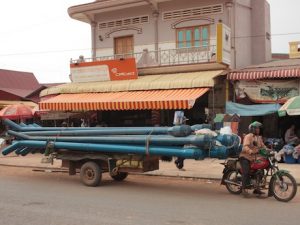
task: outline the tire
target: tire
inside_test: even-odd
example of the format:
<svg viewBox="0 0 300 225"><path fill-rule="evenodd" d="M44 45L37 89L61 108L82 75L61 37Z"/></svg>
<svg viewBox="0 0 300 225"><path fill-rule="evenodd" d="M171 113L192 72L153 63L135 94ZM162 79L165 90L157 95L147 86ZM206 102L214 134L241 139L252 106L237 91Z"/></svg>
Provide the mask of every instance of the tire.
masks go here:
<svg viewBox="0 0 300 225"><path fill-rule="evenodd" d="M238 183L241 183L241 175L235 170L230 170L224 175L224 179L227 180ZM241 186L231 184L227 183L225 183L225 185L228 191L232 194L237 194L235 195L241 194L242 190Z"/></svg>
<svg viewBox="0 0 300 225"><path fill-rule="evenodd" d="M87 186L94 187L98 186L102 178L102 172L100 166L96 163L92 161L91 161L84 163L81 167L80 174L80 178L82 183Z"/></svg>
<svg viewBox="0 0 300 225"><path fill-rule="evenodd" d="M115 175L111 175L112 178L116 181L122 181L126 179L128 175L128 173L126 172L119 172Z"/></svg>
<svg viewBox="0 0 300 225"><path fill-rule="evenodd" d="M269 185L271 186L269 187L272 195L274 196L276 200L283 202L288 202L294 198L297 192L297 184L295 179L291 174L287 173L281 173L283 174L279 174L272 177Z"/></svg>

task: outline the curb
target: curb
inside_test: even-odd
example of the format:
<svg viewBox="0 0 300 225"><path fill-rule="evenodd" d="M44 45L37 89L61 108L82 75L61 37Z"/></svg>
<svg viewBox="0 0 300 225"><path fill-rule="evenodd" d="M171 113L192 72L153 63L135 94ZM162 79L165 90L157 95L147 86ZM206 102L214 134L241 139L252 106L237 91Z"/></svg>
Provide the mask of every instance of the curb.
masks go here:
<svg viewBox="0 0 300 225"><path fill-rule="evenodd" d="M149 176L158 177L177 178L183 179L200 180L208 180L219 181L222 179L220 178L216 178L202 177L188 176L170 175L159 174L141 173L132 173L129 175L142 176ZM25 168L39 170L52 170L61 171L63 172L68 171L61 168L55 167L47 167L31 166L21 165L17 165L1 164L0 162L0 166L6 167Z"/></svg>
<svg viewBox="0 0 300 225"><path fill-rule="evenodd" d="M221 178L202 177L188 176L169 175L158 174L142 173L132 173L129 175L142 176L162 177L171 178L187 179L194 180L206 180L217 181L221 181ZM65 170L61 168L55 167L47 167L31 166L19 165L15 165L1 164L0 162L0 166L6 167L25 168L37 170L55 170L52 172L66 172L69 170ZM297 186L300 186L300 182L297 182Z"/></svg>

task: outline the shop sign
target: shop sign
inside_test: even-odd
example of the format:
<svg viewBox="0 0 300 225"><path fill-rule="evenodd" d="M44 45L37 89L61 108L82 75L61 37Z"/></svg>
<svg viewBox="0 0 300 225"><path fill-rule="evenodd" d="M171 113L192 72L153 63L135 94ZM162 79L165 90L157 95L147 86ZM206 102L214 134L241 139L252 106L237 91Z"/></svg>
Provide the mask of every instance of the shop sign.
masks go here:
<svg viewBox="0 0 300 225"><path fill-rule="evenodd" d="M250 81L241 80L235 82L235 93L236 99L242 99L246 97L257 103L282 103L286 102L290 98L299 95L299 80L279 81L260 81L256 80Z"/></svg>
<svg viewBox="0 0 300 225"><path fill-rule="evenodd" d="M70 65L71 69L71 73L70 77L72 82L76 83L87 82L97 82L106 81L113 80L111 81L118 80L124 80L137 79L138 77L136 63L134 58L127 58L129 59L108 60L100 61L86 62L82 62L74 63Z"/></svg>
<svg viewBox="0 0 300 225"><path fill-rule="evenodd" d="M224 24L220 23L218 24L217 25L217 62L219 63L223 63L229 65L230 65L231 61L231 29L227 26Z"/></svg>

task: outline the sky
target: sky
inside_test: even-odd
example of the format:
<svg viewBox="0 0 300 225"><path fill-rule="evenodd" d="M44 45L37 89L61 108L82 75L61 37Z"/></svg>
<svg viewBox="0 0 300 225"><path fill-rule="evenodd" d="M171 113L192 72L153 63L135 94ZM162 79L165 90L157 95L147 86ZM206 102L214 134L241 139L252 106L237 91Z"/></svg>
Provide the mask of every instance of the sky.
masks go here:
<svg viewBox="0 0 300 225"><path fill-rule="evenodd" d="M92 2L92 0L53 0L49 1L43 0L2 0L0 4L0 69L4 69L31 72L34 73L40 83L52 83L69 82L69 62L71 58L76 59L79 55L83 55L87 57L91 57L91 48L90 26L87 24L70 18L67 12L68 7L85 3ZM288 41L300 41L300 20L298 15L300 6L300 0L268 0L271 8L271 23L272 53L288 53Z"/></svg>

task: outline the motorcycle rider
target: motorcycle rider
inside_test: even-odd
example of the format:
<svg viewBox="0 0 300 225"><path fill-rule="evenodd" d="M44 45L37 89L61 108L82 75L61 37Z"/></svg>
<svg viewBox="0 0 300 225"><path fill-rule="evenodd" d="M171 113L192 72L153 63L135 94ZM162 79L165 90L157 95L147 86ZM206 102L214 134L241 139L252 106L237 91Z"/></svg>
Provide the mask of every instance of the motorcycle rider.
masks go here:
<svg viewBox="0 0 300 225"><path fill-rule="evenodd" d="M260 129L263 125L259 122L255 121L249 125L249 133L244 137L243 144L243 148L239 156L240 163L242 168L242 193L244 197L249 197L249 194L246 189L250 182L249 179L250 165L256 158L257 153L258 154L259 150L263 148L266 149L268 148L264 145L262 138L259 134L260 134ZM260 195L265 193L258 189L255 189L253 193Z"/></svg>

